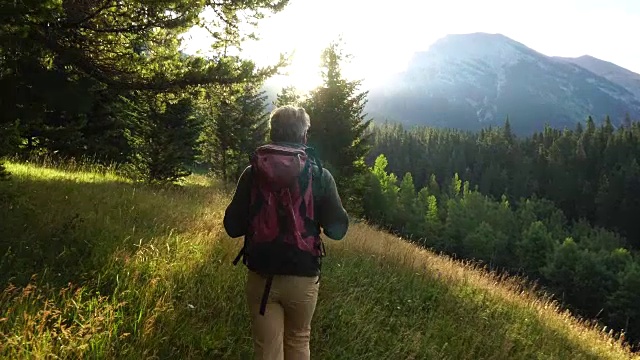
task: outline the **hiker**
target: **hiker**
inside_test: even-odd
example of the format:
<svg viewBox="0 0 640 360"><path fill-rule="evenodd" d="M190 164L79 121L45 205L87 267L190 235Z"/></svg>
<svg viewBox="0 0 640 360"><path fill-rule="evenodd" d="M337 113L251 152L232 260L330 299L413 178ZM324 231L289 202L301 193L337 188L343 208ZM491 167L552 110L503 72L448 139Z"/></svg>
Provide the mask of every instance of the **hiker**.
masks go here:
<svg viewBox="0 0 640 360"><path fill-rule="evenodd" d="M224 225L227 234L233 238L244 236L244 245L234 264L242 259L249 271L245 291L251 319L255 359L310 359L309 344L312 318L315 310L320 282L321 259L325 254L321 238L321 233L334 240L341 240L348 230L348 217L340 199L333 176L315 156L313 149L307 146L307 132L310 126L310 117L302 107L284 106L276 109L270 114L270 131L271 143L257 148L250 164L240 176L233 198L225 212Z"/></svg>

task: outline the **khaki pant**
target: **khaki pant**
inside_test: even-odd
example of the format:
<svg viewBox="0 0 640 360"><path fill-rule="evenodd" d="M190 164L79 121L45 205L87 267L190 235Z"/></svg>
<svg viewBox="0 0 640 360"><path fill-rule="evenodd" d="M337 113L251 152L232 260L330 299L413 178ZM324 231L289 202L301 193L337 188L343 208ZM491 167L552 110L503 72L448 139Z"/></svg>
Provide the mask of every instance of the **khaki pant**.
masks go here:
<svg viewBox="0 0 640 360"><path fill-rule="evenodd" d="M259 313L260 306L267 279L249 270L246 286L247 300L251 319L255 356L255 360L310 360L310 349L309 344L312 318L316 307L319 286L317 277L275 276L273 280L264 316Z"/></svg>

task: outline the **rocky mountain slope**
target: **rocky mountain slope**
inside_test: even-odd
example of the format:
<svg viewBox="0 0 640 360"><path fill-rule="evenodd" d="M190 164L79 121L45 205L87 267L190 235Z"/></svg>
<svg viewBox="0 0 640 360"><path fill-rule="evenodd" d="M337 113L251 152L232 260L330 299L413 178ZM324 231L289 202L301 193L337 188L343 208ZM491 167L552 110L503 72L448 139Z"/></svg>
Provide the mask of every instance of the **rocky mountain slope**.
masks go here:
<svg viewBox="0 0 640 360"><path fill-rule="evenodd" d="M632 93L638 98L640 98L640 75L610 62L598 59L588 55L575 58L568 58L556 57L556 59L570 62L582 67L619 85L624 87Z"/></svg>
<svg viewBox="0 0 640 360"><path fill-rule="evenodd" d="M475 33L446 36L435 43L425 52L416 53L406 71L398 74L385 85L370 90L367 112L378 120L398 121L410 125L415 124L476 130L491 125L501 125L508 116L514 130L519 133L528 133L542 129L546 122L554 127L574 127L576 122L583 121L590 115L597 121L602 121L608 114L616 125L620 123L628 112L634 118L640 117L640 84L640 75L597 59L588 57L573 59L549 57L505 36L498 34Z"/></svg>

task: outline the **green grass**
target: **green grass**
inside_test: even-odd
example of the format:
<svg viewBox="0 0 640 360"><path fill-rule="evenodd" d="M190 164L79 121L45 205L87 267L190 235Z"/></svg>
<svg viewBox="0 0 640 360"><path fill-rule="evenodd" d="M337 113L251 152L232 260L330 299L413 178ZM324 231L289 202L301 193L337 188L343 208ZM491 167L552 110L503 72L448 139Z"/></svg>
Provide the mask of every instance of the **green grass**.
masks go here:
<svg viewBox="0 0 640 360"><path fill-rule="evenodd" d="M13 173L11 182L0 182L0 319L0 357L9 359L40 358L139 359L143 358L252 359L250 331L243 293L246 268L231 265L241 241L227 238L220 220L229 200L228 191L201 176L193 176L183 187L157 188L134 184L109 172L67 171L9 162L8 169ZM327 359L626 359L633 356L613 337L572 317L544 299L538 299L513 279L501 278L419 248L362 224L354 225L343 242L329 242L317 312L313 320L312 358Z"/></svg>

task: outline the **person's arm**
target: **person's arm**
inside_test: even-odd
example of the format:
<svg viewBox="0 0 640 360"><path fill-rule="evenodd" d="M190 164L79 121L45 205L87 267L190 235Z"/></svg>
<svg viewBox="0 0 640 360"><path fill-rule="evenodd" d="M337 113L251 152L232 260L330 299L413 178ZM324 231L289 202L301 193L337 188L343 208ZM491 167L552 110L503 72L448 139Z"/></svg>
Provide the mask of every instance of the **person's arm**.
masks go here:
<svg viewBox="0 0 640 360"><path fill-rule="evenodd" d="M245 235L249 224L250 189L251 175L251 167L247 167L243 172L239 179L231 202L226 209L223 222L225 230L230 237L235 238Z"/></svg>
<svg viewBox="0 0 640 360"><path fill-rule="evenodd" d="M323 169L322 179L324 191L319 208L320 212L319 217L319 221L325 235L334 240L341 240L345 235L348 229L349 223L348 215L343 207L340 197L338 193L335 181L332 175L327 169Z"/></svg>

